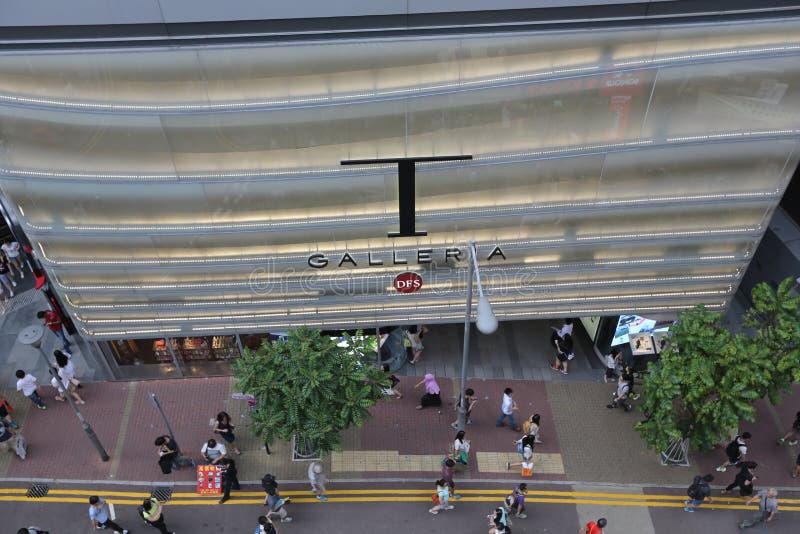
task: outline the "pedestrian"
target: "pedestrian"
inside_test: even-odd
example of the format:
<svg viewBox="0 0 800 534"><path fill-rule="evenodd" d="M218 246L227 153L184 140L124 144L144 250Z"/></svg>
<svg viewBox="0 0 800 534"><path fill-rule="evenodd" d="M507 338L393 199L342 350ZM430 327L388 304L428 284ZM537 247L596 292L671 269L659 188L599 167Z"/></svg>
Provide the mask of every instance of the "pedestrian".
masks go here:
<svg viewBox="0 0 800 534"><path fill-rule="evenodd" d="M384 388L383 395L396 397L398 400L403 398L402 394L397 387L399 385L400 381L395 375L390 373L390 368L389 364L382 364L382 371L388 374L388 379L391 387Z"/></svg>
<svg viewBox="0 0 800 534"><path fill-rule="evenodd" d="M513 512L515 517L522 519L528 518L525 512L525 497L528 492L527 483L522 483L515 487L511 495L506 498L506 505L509 512Z"/></svg>
<svg viewBox="0 0 800 534"><path fill-rule="evenodd" d="M258 522L258 526L254 534L277 534L277 530L274 524L269 517L265 516L259 516L257 520Z"/></svg>
<svg viewBox="0 0 800 534"><path fill-rule="evenodd" d="M603 528L607 525L607 520L604 518L600 518L595 521L590 521L583 527L579 530L579 534L604 534Z"/></svg>
<svg viewBox="0 0 800 534"><path fill-rule="evenodd" d="M42 319L45 325L61 340L64 350L69 351L70 344L63 330L63 321L59 313L54 310L42 310L37 313L37 318Z"/></svg>
<svg viewBox="0 0 800 534"><path fill-rule="evenodd" d="M788 432L782 437L778 439L778 443L781 445L788 443L789 446L797 445L798 441L798 437L800 437L800 411L796 412L796 417L789 432Z"/></svg>
<svg viewBox="0 0 800 534"><path fill-rule="evenodd" d="M11 297L14 297L15 294L12 288L17 286L17 284L14 280L13 272L10 269L9 264L7 260L4 256L0 256L0 281L2 284L8 291Z"/></svg>
<svg viewBox="0 0 800 534"><path fill-rule="evenodd" d="M231 423L231 417L225 412L223 411L218 413L213 427L213 431L221 436L229 445L233 445L234 453L240 456L241 452L235 445L235 436L233 432L235 427Z"/></svg>
<svg viewBox="0 0 800 534"><path fill-rule="evenodd" d="M277 484L275 481L274 485L268 488L264 504L268 507L267 517L278 516L282 523L287 523L292 521L292 517L288 515L286 505L290 502L290 498L282 499L277 488ZM264 480L262 478L262 485L264 484Z"/></svg>
<svg viewBox="0 0 800 534"><path fill-rule="evenodd" d="M163 512L163 504L156 499L151 497L143 501L141 513L144 520L148 522L153 527L159 529L160 534L175 534L175 532L170 532L165 523L165 518Z"/></svg>
<svg viewBox="0 0 800 534"><path fill-rule="evenodd" d="M429 509L429 513L436 515L441 511L446 510L450 510L454 508L454 505L449 504L449 496L450 490L449 486L445 480L440 479L435 482L436 490L436 498L435 505Z"/></svg>
<svg viewBox="0 0 800 534"><path fill-rule="evenodd" d="M769 523L775 518L778 510L778 499L777 501L778 491L774 488L760 491L745 502L745 506L759 500L759 511L749 519L739 523L739 528L742 529L752 527L762 522Z"/></svg>
<svg viewBox="0 0 800 534"><path fill-rule="evenodd" d="M71 359L72 355L68 352L60 350L55 350L53 353L57 365L59 369L58 373L66 385L67 384L71 384L74 389L82 389L82 385L75 375L75 370Z"/></svg>
<svg viewBox="0 0 800 534"><path fill-rule="evenodd" d="M506 507L502 506L497 508L490 514L486 516L489 521L489 526L495 528L495 529L499 528L504 529L509 526L508 513L505 508ZM500 530L499 532L504 532ZM490 533L492 532L490 529Z"/></svg>
<svg viewBox="0 0 800 534"><path fill-rule="evenodd" d="M740 470L735 477L734 481L721 491L722 494L727 494L736 487L739 487L740 496L745 497L753 495L753 481L758 478L754 475L754 471L757 467L757 463L752 461L744 461L739 464Z"/></svg>
<svg viewBox="0 0 800 534"><path fill-rule="evenodd" d="M0 450L8 452L15 452L15 447L13 441L15 434L13 430L4 421L0 421Z"/></svg>
<svg viewBox="0 0 800 534"><path fill-rule="evenodd" d="M66 399L65 396L68 392L73 399L75 400L76 404L86 404L74 388L74 386L71 388L59 377L57 368L52 367L51 370L51 385L55 388L56 392L54 399L63 403Z"/></svg>
<svg viewBox="0 0 800 534"><path fill-rule="evenodd" d="M513 441L517 445L517 449L521 456L521 462L507 462L507 470L510 470L512 467L516 467L532 463L533 459L533 447L534 449L535 438L531 435L526 434L519 440Z"/></svg>
<svg viewBox="0 0 800 534"><path fill-rule="evenodd" d="M468 456L470 448L470 441L464 439L465 435L465 431L461 430L457 432L451 450L451 456L455 462L464 466L468 465Z"/></svg>
<svg viewBox="0 0 800 534"><path fill-rule="evenodd" d="M684 501L685 506L684 509L685 512L693 512L705 502L712 503L711 490L709 484L715 478L710 474L703 476L699 475L695 476L693 482L687 490L687 494L691 499Z"/></svg>
<svg viewBox="0 0 800 534"><path fill-rule="evenodd" d="M205 443L201 449L201 454L207 464L217 465L227 456L227 451L224 445L215 441L214 439L210 439Z"/></svg>
<svg viewBox="0 0 800 534"><path fill-rule="evenodd" d="M628 383L629 387L629 398L632 400L638 400L640 397L640 395L634 392L635 381L634 380L635 376L633 366L627 365L623 371L623 375Z"/></svg>
<svg viewBox="0 0 800 534"><path fill-rule="evenodd" d="M503 523L490 523L491 527L488 532L488 534L511 534L510 528L506 525L501 524Z"/></svg>
<svg viewBox="0 0 800 534"><path fill-rule="evenodd" d="M744 460L748 451L748 443L751 438L751 434L749 432L745 432L740 435L736 435L732 441L727 445L725 450L727 458L727 461L715 469L719 472L725 472L728 466L735 466Z"/></svg>
<svg viewBox="0 0 800 534"><path fill-rule="evenodd" d="M566 333L564 337L556 337L555 341L556 353L556 360L551 367L554 371L559 371L563 374L568 376L568 367L569 363L574 357L572 336Z"/></svg>
<svg viewBox="0 0 800 534"><path fill-rule="evenodd" d="M95 495L89 497L89 502L90 506L89 511L89 516L93 529L99 530L109 528L116 532L120 532L123 534L128 534L129 531L115 523L109 516L109 512L105 500Z"/></svg>
<svg viewBox="0 0 800 534"><path fill-rule="evenodd" d="M13 408L9 401L4 397L0 393L0 421L2 421L12 428L15 429L19 428L19 425L12 420L11 413L13 413Z"/></svg>
<svg viewBox="0 0 800 534"><path fill-rule="evenodd" d="M533 436L534 440L534 443L542 443L542 440L540 438L540 426L541 416L538 414L533 414L528 420L523 423L523 432L524 434Z"/></svg>
<svg viewBox="0 0 800 534"><path fill-rule="evenodd" d="M25 276L20 257L20 246L18 242L6 240L0 247L6 258L13 275L13 268L17 268L22 280Z"/></svg>
<svg viewBox="0 0 800 534"><path fill-rule="evenodd" d="M17 534L50 534L49 531L44 530L40 527L34 526L30 526L26 528L22 528L17 531Z"/></svg>
<svg viewBox="0 0 800 534"><path fill-rule="evenodd" d="M318 461L312 461L308 469L308 476L311 487L311 492L314 493L317 499L324 502L328 501L326 487L325 485L326 479L324 472L323 464Z"/></svg>
<svg viewBox="0 0 800 534"><path fill-rule="evenodd" d="M223 495L218 504L222 504L230 499L230 493L231 489L240 490L240 484L238 478L238 472L236 466L235 461L229 458L224 458L219 463L221 470Z"/></svg>
<svg viewBox="0 0 800 534"><path fill-rule="evenodd" d="M411 345L412 353L412 360L408 363L415 365L421 357L424 348L422 340L424 333L428 331L427 327L423 325L412 325L405 330L405 334Z"/></svg>
<svg viewBox="0 0 800 534"><path fill-rule="evenodd" d="M455 499L459 499L461 496L455 493L455 487L454 478L455 466L456 464L454 460L450 458L446 458L442 464L442 468L441 479L446 482L450 490L450 496Z"/></svg>
<svg viewBox="0 0 800 534"><path fill-rule="evenodd" d="M158 463L161 467L164 474L169 474L172 468L180 469L182 467L187 467L196 468L195 462L192 458L182 457L180 453L180 446L168 435L162 435L155 439L154 444L157 448L159 459Z"/></svg>
<svg viewBox="0 0 800 534"><path fill-rule="evenodd" d="M628 400L630 391L630 386L627 375L623 374L618 381L618 386L616 392L612 394L612 402L605 407L612 409L622 406L626 412L631 410L632 408Z"/></svg>
<svg viewBox="0 0 800 534"><path fill-rule="evenodd" d="M424 383L426 393L421 397L420 404L416 407L417 411L429 406L441 406L440 388L433 374L428 373L424 375L424 379L414 386L415 389Z"/></svg>
<svg viewBox="0 0 800 534"><path fill-rule="evenodd" d="M505 418L507 417L509 421L509 428L513 431L517 432L521 430L516 424L514 417L514 411L518 411L518 407L516 403L513 399L513 392L512 388L508 387L504 390L501 408L501 413L496 423L496 427L503 427Z"/></svg>
<svg viewBox="0 0 800 534"><path fill-rule="evenodd" d="M611 353L606 355L606 368L604 376L604 383L617 378L616 368L622 366L622 353L620 349L616 347L612 349Z"/></svg>
<svg viewBox="0 0 800 534"><path fill-rule="evenodd" d="M466 399L466 408L465 423L469 425L475 424L471 417L471 413L477 401L474 390L471 388L467 388L464 392L465 394L464 399ZM451 427L458 430L458 416L455 421L451 423ZM455 405L457 412L461 407L462 397L459 397L459 401Z"/></svg>
<svg viewBox="0 0 800 534"><path fill-rule="evenodd" d="M17 378L16 389L20 391L34 403L40 410L46 410L47 408L45 404L42 400L37 391L37 379L32 375L22 370L17 370L15 374Z"/></svg>

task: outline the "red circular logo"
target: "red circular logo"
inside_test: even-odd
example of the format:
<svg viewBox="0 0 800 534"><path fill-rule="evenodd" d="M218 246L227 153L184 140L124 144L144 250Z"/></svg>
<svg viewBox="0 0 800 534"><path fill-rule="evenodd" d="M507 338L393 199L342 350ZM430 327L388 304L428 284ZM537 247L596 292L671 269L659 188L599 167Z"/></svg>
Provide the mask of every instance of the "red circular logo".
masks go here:
<svg viewBox="0 0 800 534"><path fill-rule="evenodd" d="M411 272L405 272L396 277L393 282L393 286L398 292L405 293L413 293L420 289L423 285L423 280L418 274Z"/></svg>

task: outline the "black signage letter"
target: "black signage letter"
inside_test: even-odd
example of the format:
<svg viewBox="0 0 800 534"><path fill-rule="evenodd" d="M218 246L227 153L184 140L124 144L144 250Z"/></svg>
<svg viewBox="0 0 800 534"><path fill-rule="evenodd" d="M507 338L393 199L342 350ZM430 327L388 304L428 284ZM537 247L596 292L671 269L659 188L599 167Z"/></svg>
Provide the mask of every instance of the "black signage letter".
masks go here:
<svg viewBox="0 0 800 534"><path fill-rule="evenodd" d="M504 260L508 259L506 257L499 246L495 246L494 248L489 255L486 261L490 261L495 256L501 256Z"/></svg>
<svg viewBox="0 0 800 534"><path fill-rule="evenodd" d="M320 253L314 253L309 256L308 261L308 265L313 268L317 268L321 269L327 266L329 261L324 254Z"/></svg>

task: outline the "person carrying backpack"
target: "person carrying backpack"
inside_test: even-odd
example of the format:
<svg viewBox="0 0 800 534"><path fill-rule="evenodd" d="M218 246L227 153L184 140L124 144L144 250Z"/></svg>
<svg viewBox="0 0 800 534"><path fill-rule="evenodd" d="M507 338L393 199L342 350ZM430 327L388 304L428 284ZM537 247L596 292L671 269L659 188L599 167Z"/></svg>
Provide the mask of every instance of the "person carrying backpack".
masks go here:
<svg viewBox="0 0 800 534"><path fill-rule="evenodd" d="M528 518L525 512L525 497L528 492L527 483L522 483L515 487L513 491L505 500L505 505L509 512L513 512L516 517L522 519Z"/></svg>
<svg viewBox="0 0 800 534"><path fill-rule="evenodd" d="M751 434L748 432L744 432L743 434L735 436L733 440L727 445L725 450L727 458L727 461L715 469L719 472L725 472L728 466L735 466L744 460L748 451L748 443L751 438Z"/></svg>
<svg viewBox="0 0 800 534"><path fill-rule="evenodd" d="M604 518L600 518L595 521L590 521L583 527L579 530L579 534L604 534L603 528L607 525L607 520Z"/></svg>
<svg viewBox="0 0 800 534"><path fill-rule="evenodd" d="M278 484L274 476L270 474L266 474L262 479L262 487L265 491L267 495L263 504L268 507L267 518L271 518L273 515L277 515L283 523L291 522L293 518L288 515L285 505L290 503L290 498L282 499L278 490Z"/></svg>
<svg viewBox="0 0 800 534"><path fill-rule="evenodd" d="M685 506L683 511L687 512L693 512L705 501L712 503L710 483L714 479L713 475L708 474L702 477L699 475L695 476L693 482L687 490L687 494L691 499L684 501Z"/></svg>

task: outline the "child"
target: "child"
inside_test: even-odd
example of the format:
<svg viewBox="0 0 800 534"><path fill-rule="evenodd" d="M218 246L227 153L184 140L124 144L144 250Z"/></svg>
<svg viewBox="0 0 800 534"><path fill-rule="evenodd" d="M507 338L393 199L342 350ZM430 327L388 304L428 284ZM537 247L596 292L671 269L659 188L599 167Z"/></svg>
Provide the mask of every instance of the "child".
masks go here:
<svg viewBox="0 0 800 534"><path fill-rule="evenodd" d="M477 401L474 396L475 394L473 388L467 388L464 393L465 393L466 405L466 424L471 425L474 423L471 417L471 412L473 408ZM458 419L451 423L451 428L458 430ZM460 402L456 404L456 410L460 409Z"/></svg>

